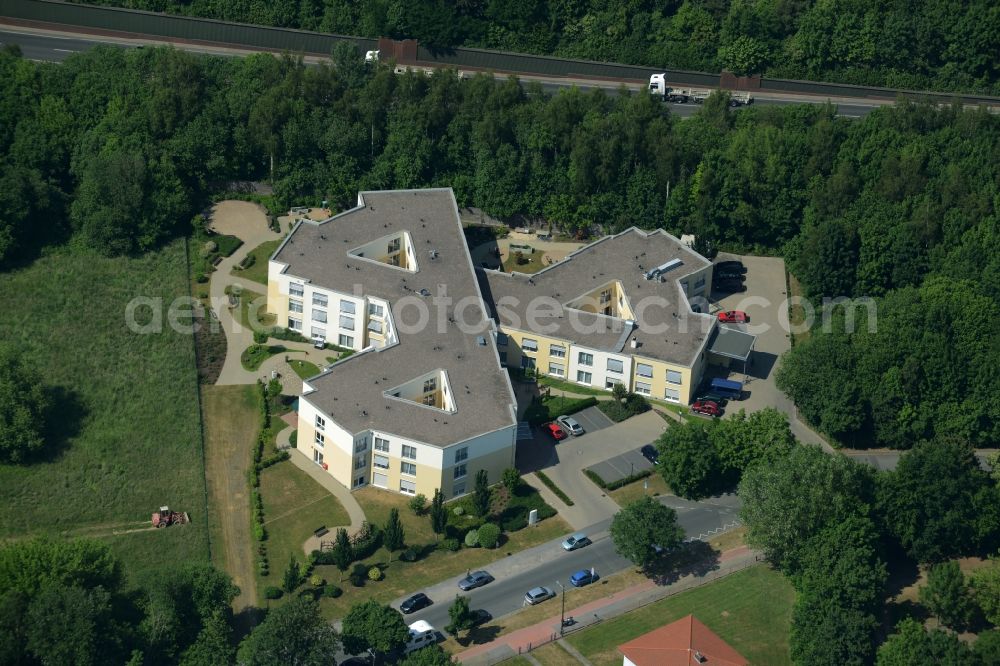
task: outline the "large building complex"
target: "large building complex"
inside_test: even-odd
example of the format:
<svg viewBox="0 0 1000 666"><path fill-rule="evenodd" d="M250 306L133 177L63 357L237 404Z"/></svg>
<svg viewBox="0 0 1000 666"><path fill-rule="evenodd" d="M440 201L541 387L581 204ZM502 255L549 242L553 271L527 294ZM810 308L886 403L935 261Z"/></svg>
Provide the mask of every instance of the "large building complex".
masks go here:
<svg viewBox="0 0 1000 666"><path fill-rule="evenodd" d="M301 220L269 260L268 307L281 325L312 339L328 341L357 352L305 382L298 412L298 448L350 489L371 485L407 494L431 495L439 487L447 499L470 492L477 471L484 469L497 482L503 469L515 465L516 403L505 364L609 391L617 383L651 398L682 403L690 401L708 363L729 358L734 337L706 312L713 264L669 234L631 229L593 243L533 275L474 269L464 237L455 200L450 189L361 192L356 208L322 221Z"/></svg>

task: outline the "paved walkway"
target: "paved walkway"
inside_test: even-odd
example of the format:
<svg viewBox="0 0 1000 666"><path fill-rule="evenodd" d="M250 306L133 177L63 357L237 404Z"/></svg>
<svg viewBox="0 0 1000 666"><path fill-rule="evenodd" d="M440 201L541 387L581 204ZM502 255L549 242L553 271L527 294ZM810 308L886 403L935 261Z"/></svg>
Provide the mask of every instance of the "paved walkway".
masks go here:
<svg viewBox="0 0 1000 666"><path fill-rule="evenodd" d="M752 565L762 559L762 555L744 546L721 553L719 557L718 569L704 576L688 575L669 585L659 586L652 580L647 580L603 598L566 611L566 616L575 618L577 622L570 633L618 616L669 596L696 587ZM487 666L557 639L560 616L556 614L536 624L499 637L494 641L473 647L458 654L457 658L461 663L476 666Z"/></svg>
<svg viewBox="0 0 1000 666"><path fill-rule="evenodd" d="M351 533L357 531L365 519L365 514L351 492L344 486L327 474L303 453L297 449L289 448L291 462L304 471L332 494L333 494L347 512L350 519L350 525L328 526L332 535L340 527L344 527ZM321 538L311 535L303 544L303 549L306 554L319 549ZM290 432L291 428L287 428L281 432ZM327 541L333 536L326 536Z"/></svg>

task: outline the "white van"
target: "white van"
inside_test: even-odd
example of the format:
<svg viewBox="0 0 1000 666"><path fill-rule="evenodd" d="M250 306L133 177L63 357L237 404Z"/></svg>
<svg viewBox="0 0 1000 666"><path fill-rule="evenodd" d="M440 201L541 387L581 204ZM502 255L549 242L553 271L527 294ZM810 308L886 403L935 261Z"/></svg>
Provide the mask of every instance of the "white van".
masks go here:
<svg viewBox="0 0 1000 666"><path fill-rule="evenodd" d="M437 632L434 627L424 620L419 620L409 625L410 638L404 648L404 653L408 654L414 651L428 646L437 642Z"/></svg>

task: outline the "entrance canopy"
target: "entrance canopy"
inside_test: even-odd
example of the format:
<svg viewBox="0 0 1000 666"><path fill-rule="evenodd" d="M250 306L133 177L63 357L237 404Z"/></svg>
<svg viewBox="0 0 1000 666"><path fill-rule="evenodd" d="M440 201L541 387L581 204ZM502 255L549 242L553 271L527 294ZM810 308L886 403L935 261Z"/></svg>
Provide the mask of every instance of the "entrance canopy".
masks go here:
<svg viewBox="0 0 1000 666"><path fill-rule="evenodd" d="M709 345L709 352L725 358L738 360L746 363L754 347L756 336L734 328L721 325L716 328Z"/></svg>

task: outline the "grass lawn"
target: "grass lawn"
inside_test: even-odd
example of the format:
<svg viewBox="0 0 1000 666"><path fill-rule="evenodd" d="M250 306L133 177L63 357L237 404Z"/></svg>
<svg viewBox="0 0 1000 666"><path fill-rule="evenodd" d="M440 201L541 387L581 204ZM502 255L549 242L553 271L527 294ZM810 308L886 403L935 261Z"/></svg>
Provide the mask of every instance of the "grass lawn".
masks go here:
<svg viewBox="0 0 1000 666"><path fill-rule="evenodd" d="M543 262L544 252L537 250L529 254L525 252L522 256L529 261L521 265L517 263L515 251L512 249L503 263L504 272L513 272L515 271L528 274L538 272L547 266Z"/></svg>
<svg viewBox="0 0 1000 666"><path fill-rule="evenodd" d="M295 350L290 351L285 347L279 344L273 345L267 345L253 344L241 353L241 364L244 369L250 371L254 371L258 369L263 362L273 356L286 352L295 353Z"/></svg>
<svg viewBox="0 0 1000 666"><path fill-rule="evenodd" d="M535 425L554 420L558 416L575 413L587 407L592 406L597 402L592 398L571 398L556 395L552 396L535 398L524 414L524 419Z"/></svg>
<svg viewBox="0 0 1000 666"><path fill-rule="evenodd" d="M655 472L652 475L629 484L615 490L606 493L622 507L640 499L645 495L654 496L670 494L669 488L661 475ZM648 488L644 487L644 482L647 482Z"/></svg>
<svg viewBox="0 0 1000 666"><path fill-rule="evenodd" d="M538 384L581 395L601 397L608 399L612 398L610 392L562 380L556 379L548 376L540 375L537 378Z"/></svg>
<svg viewBox="0 0 1000 666"><path fill-rule="evenodd" d="M249 252L247 256L254 256L254 264L246 269L240 270L234 267L231 272L232 275L239 277L265 285L267 284L268 260L282 241L280 239L264 242Z"/></svg>
<svg viewBox="0 0 1000 666"><path fill-rule="evenodd" d="M761 564L733 574L714 582L667 598L570 636L567 640L597 666L618 666L623 660L616 646L689 614L694 615L753 664L781 665L791 663L788 644L791 610L795 595L790 583L779 574Z"/></svg>
<svg viewBox="0 0 1000 666"><path fill-rule="evenodd" d="M331 528L347 525L350 521L346 512L334 496L291 462L285 461L263 470L260 476L262 498L264 506L264 524L268 535L266 543L270 565L270 576L258 578L258 590L267 585L280 586L282 574L292 554L302 563L306 559L302 544L320 526Z"/></svg>
<svg viewBox="0 0 1000 666"><path fill-rule="evenodd" d="M428 546L429 553L412 563L395 560L385 568L385 578L378 582L367 581L363 588L352 587L345 576L344 583L339 583L340 573L334 566L317 566L315 572L343 588L344 594L336 599L323 598L320 602L325 617L341 618L353 604L369 598L384 603L452 577L458 578L468 570L484 566L511 553L526 549L563 535L571 531L566 522L557 516L540 521L536 527L523 529L508 535L508 540L496 549L464 548L455 553L429 549L436 541L427 516L415 516L408 506L408 497L369 487L354 493L369 522L382 526L386 523L391 508L398 508L404 528L407 544L419 551L421 546ZM365 568L377 563L386 563L386 552L380 549L375 555L364 562ZM272 579L279 574L286 563L279 558L272 561Z"/></svg>
<svg viewBox="0 0 1000 666"><path fill-rule="evenodd" d="M550 643L532 651L531 655L544 666L579 666L579 661L557 643ZM506 664L510 662L502 662Z"/></svg>
<svg viewBox="0 0 1000 666"><path fill-rule="evenodd" d="M805 324L805 308L799 304L789 304L789 320L790 328L794 330L801 330ZM800 299L805 299L805 293L799 281L790 273L786 272L789 298L797 297ZM804 341L810 336L810 331L806 330L791 335L791 346Z"/></svg>
<svg viewBox="0 0 1000 666"><path fill-rule="evenodd" d="M299 377L304 380L319 374L320 370L318 366L310 362L302 360L290 360L289 364Z"/></svg>
<svg viewBox="0 0 1000 666"><path fill-rule="evenodd" d="M88 534L104 538L128 523L149 520L151 513L163 504L191 513L193 524L159 533L135 533L108 539L134 575L182 561L208 560L205 483L196 371L192 335L172 331L163 316L163 331L146 334L134 333L125 324L126 305L137 296L162 299L161 315L176 297L187 296L189 283L183 241L175 241L159 251L136 258L106 258L94 254L63 252L44 257L27 267L0 274L0 338L14 346L44 384L55 388L59 415L50 458L27 466L0 465L0 540L31 535ZM136 309L136 321L149 322L150 308Z"/></svg>
<svg viewBox="0 0 1000 666"><path fill-rule="evenodd" d="M517 656L505 661L501 662L504 666L533 666L533 662L529 661L526 657Z"/></svg>
<svg viewBox="0 0 1000 666"><path fill-rule="evenodd" d="M239 318L239 322L244 326L251 328L251 330L259 330L273 326L275 322L275 318L273 314L266 312L266 297L259 293L246 289L242 289L240 293Z"/></svg>

